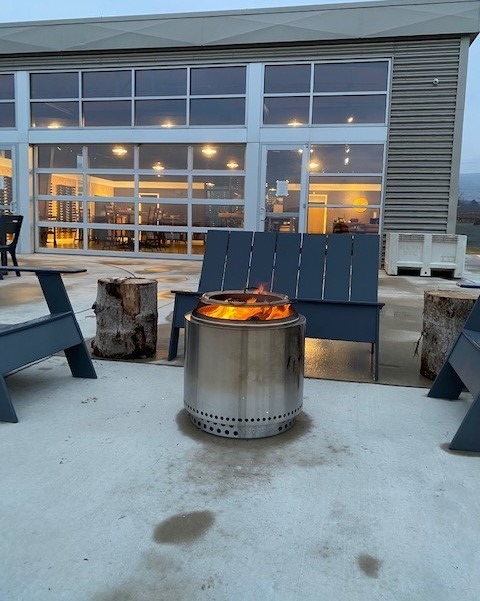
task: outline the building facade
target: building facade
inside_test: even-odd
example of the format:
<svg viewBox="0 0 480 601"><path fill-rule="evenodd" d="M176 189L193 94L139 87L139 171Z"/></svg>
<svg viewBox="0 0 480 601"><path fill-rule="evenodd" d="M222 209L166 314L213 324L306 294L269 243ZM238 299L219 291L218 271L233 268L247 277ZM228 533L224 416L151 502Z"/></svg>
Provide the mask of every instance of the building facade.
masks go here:
<svg viewBox="0 0 480 601"><path fill-rule="evenodd" d="M459 165L468 51L480 28L480 0L395 0L294 8L8 24L0 25L0 209L25 215L20 251L181 258L202 255L207 229L218 228L321 233L412 231L455 233Z"/></svg>

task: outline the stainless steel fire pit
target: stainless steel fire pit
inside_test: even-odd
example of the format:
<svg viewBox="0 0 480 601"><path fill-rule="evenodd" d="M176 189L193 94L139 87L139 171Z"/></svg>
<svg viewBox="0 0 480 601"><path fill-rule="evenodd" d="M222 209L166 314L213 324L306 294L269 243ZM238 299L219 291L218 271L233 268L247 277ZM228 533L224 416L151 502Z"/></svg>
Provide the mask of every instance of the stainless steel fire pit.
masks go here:
<svg viewBox="0 0 480 601"><path fill-rule="evenodd" d="M184 405L192 421L198 428L215 435L233 438L258 438L279 434L291 428L302 407L303 396L304 346L305 318L295 312L287 297L272 293L265 294L224 291L203 295L196 309L186 316L186 337L184 383Z"/></svg>

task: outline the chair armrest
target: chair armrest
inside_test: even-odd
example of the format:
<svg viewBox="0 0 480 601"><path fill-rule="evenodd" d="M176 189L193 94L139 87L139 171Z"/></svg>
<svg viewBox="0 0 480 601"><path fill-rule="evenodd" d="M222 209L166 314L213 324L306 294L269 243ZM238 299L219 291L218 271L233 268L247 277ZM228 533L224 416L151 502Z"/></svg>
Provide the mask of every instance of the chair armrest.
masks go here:
<svg viewBox="0 0 480 601"><path fill-rule="evenodd" d="M181 294L195 296L199 296L204 293L198 291L184 290L170 290L171 293L177 294Z"/></svg>
<svg viewBox="0 0 480 601"><path fill-rule="evenodd" d="M59 269L43 267L38 268L30 267L5 266L1 266L1 271L10 271L14 272L18 271L23 272L30 272L38 274L40 273L69 274L82 273L88 270L85 268L61 268Z"/></svg>
<svg viewBox="0 0 480 601"><path fill-rule="evenodd" d="M347 305L370 306L375 306L381 308L386 304L382 302L368 301L351 301L347 300L343 301L341 300L319 299L313 299L295 298L290 300L294 303L298 303L302 302L306 303L319 304L330 304Z"/></svg>

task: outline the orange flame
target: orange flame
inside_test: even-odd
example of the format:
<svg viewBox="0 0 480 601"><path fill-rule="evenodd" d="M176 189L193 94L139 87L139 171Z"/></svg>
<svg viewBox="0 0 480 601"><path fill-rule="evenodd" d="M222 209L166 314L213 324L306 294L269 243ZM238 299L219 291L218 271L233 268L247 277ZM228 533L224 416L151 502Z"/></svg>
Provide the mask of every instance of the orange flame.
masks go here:
<svg viewBox="0 0 480 601"><path fill-rule="evenodd" d="M290 303L280 304L264 304L261 298L263 294L267 298L266 288L262 283L257 289L246 294L245 300L239 300L239 297L228 299L231 303L226 305L207 304L197 308L195 312L212 318L225 320L246 321L267 321L287 318L295 314Z"/></svg>
<svg viewBox="0 0 480 601"><path fill-rule="evenodd" d="M255 299L249 299L244 306L234 305L225 306L221 305L206 305L196 309L197 313L213 318L227 320L246 321L251 320L260 321L264 321L287 318L294 314L293 310L290 303L282 305L268 306L251 306L255 303Z"/></svg>

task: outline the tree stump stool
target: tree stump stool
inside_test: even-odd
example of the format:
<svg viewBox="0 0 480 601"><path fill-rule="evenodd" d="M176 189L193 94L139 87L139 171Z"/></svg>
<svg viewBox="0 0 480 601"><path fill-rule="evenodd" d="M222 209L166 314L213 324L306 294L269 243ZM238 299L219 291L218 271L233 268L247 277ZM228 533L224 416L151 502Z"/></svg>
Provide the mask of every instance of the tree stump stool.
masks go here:
<svg viewBox="0 0 480 601"><path fill-rule="evenodd" d="M157 306L157 281L145 279L123 277L98 279L97 297L93 307L96 317L96 335L92 342L92 350L94 355L106 358L120 358L129 359L154 356L156 352L158 311Z"/></svg>
<svg viewBox="0 0 480 601"><path fill-rule="evenodd" d="M479 295L480 291L460 289L462 290L432 290L424 292L424 301L421 362L420 373L424 376L433 380L441 369L452 347L460 333Z"/></svg>

